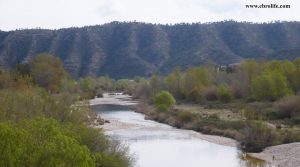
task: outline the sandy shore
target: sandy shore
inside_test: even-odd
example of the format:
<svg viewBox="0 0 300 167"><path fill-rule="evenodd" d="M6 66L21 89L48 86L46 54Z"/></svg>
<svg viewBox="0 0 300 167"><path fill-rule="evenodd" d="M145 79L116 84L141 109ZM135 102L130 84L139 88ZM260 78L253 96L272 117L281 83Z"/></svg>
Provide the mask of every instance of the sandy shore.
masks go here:
<svg viewBox="0 0 300 167"><path fill-rule="evenodd" d="M131 96L127 95L119 94L111 94L105 93L102 98L99 98L91 99L89 102L91 106L96 105L106 104L117 105L128 106L132 105L136 105L137 103L137 102L132 100Z"/></svg>
<svg viewBox="0 0 300 167"><path fill-rule="evenodd" d="M289 144L279 145L266 148L263 152L259 153L247 153L248 155L265 161L277 167L300 167L300 143L291 143ZM131 97L126 95L115 95L117 96L105 94L104 98L100 98L94 99L90 101L90 105L106 104L127 105L134 105L138 103L134 101L131 101ZM191 131L195 137L213 143L233 147L237 147L237 141L229 138L219 136L202 134L197 132ZM121 122L117 120L110 120L109 119L110 123L99 126L106 130L124 129L129 128L133 128L140 125L133 124ZM154 130L156 129L151 129Z"/></svg>
<svg viewBox="0 0 300 167"><path fill-rule="evenodd" d="M193 132L195 133L195 137L196 137L203 140L213 143L221 145L233 147L237 147L237 141L233 140L233 139L220 136L210 135L203 134L198 132Z"/></svg>
<svg viewBox="0 0 300 167"><path fill-rule="evenodd" d="M237 142L235 140L228 138L219 136L211 135L207 135L199 133L194 131L186 130L181 130L184 131L189 131L193 136L194 137L203 140L213 143L226 146L235 147L237 146ZM108 120L111 122L100 126L99 127L103 128L103 129L108 131L115 130L124 129L137 128L141 128L153 131L158 130L162 130L156 127L149 127L141 125L128 123L123 122L116 120ZM173 130L178 130L176 129L175 129Z"/></svg>
<svg viewBox="0 0 300 167"><path fill-rule="evenodd" d="M265 161L270 163L276 166L277 167L299 167L300 165L300 143L289 143L291 144L286 144L275 146L269 147L265 149L264 150L263 152L259 153L248 153L248 155L249 155L256 158L265 160Z"/></svg>

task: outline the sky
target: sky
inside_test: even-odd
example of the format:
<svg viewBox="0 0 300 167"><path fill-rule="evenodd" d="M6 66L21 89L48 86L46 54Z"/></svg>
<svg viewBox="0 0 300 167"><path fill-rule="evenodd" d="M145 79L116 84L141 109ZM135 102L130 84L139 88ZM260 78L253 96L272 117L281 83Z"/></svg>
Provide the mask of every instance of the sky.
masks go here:
<svg viewBox="0 0 300 167"><path fill-rule="evenodd" d="M18 29L31 28L38 28L55 29L71 27L80 27L88 25L97 25L115 21L134 21L151 23L172 24L185 22L186 23L198 22L205 23L232 19L238 21L261 22L267 22L279 20L284 21L300 21L300 0L0 0L0 30L6 31ZM291 9L247 9L244 5L253 5L267 4L290 5Z"/></svg>

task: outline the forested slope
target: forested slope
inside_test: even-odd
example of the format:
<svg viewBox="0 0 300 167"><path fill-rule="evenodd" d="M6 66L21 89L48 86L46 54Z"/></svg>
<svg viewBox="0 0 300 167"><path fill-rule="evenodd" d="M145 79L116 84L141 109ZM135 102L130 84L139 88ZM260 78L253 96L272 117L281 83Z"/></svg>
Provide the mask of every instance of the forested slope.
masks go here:
<svg viewBox="0 0 300 167"><path fill-rule="evenodd" d="M8 67L13 67L18 63L26 62L39 53L51 53L61 58L67 71L76 77L90 75L99 75L108 74L115 78L141 76L147 76L154 73L163 73L171 71L174 67L179 66L186 68L190 66L197 66L211 61L220 64L229 64L239 62L245 59L251 58L263 60L268 59L293 59L300 55L300 22L287 22L263 24L245 23L241 23L230 21L201 24L191 24L159 25L133 22L127 23L114 22L102 25L79 28L70 28L55 30L45 30L41 29L21 30L6 32L0 31L0 59L3 66Z"/></svg>

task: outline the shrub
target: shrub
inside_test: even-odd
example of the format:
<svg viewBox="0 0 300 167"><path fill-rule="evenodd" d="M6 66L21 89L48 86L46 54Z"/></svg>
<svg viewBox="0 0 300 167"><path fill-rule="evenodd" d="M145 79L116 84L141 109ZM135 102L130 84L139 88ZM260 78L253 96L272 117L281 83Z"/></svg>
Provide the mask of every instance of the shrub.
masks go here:
<svg viewBox="0 0 300 167"><path fill-rule="evenodd" d="M247 120L254 120L258 119L258 117L257 113L254 109L250 107L246 107L245 109L244 107L243 114Z"/></svg>
<svg viewBox="0 0 300 167"><path fill-rule="evenodd" d="M202 98L201 94L201 90L197 88L192 89L190 92L189 92L187 96L188 100L193 101L197 101L201 99Z"/></svg>
<svg viewBox="0 0 300 167"><path fill-rule="evenodd" d="M233 97L237 99L239 99L244 98L247 94L247 86L244 84L240 82L236 81L234 81L230 86L230 91Z"/></svg>
<svg viewBox="0 0 300 167"><path fill-rule="evenodd" d="M218 99L217 92L217 87L215 86L211 86L204 89L204 96L206 100L211 101L216 101Z"/></svg>
<svg viewBox="0 0 300 167"><path fill-rule="evenodd" d="M67 166L72 166L76 164L75 166L95 166L94 160L89 149L85 146L80 144L76 139L66 133L66 129L62 128L58 123L58 122L52 119L39 119L23 123L23 126L19 127L2 123L0 125L0 133L1 131L0 140L0 147L3 154L0 159L0 165L3 166L60 166L63 164Z"/></svg>
<svg viewBox="0 0 300 167"><path fill-rule="evenodd" d="M61 87L62 81L66 74L66 72L63 67L63 65L59 58L55 57L51 55L44 54L40 54L31 60L30 65L31 74L34 82L40 86L45 88L49 91L54 92L58 92Z"/></svg>
<svg viewBox="0 0 300 167"><path fill-rule="evenodd" d="M226 103L231 101L231 96L228 90L228 87L225 85L223 84L219 86L217 90L218 99L222 102Z"/></svg>
<svg viewBox="0 0 300 167"><path fill-rule="evenodd" d="M163 91L159 92L159 93L155 95L154 99L154 103L156 108L161 111L167 111L172 105L176 104L176 100L174 98L172 94L167 91Z"/></svg>
<svg viewBox="0 0 300 167"><path fill-rule="evenodd" d="M287 96L275 102L274 107L278 109L279 110L279 114L281 117L282 118L291 118L292 114L300 111L300 97L298 96Z"/></svg>
<svg viewBox="0 0 300 167"><path fill-rule="evenodd" d="M299 142L300 140L299 130L295 130L292 129L288 130L284 130L280 131L279 138L280 136L280 144L290 143L295 142Z"/></svg>
<svg viewBox="0 0 300 167"><path fill-rule="evenodd" d="M265 100L272 101L276 100L287 95L291 94L291 90L288 84L286 76L285 76L281 73L277 71L267 71L253 79L250 86L251 86L251 93L254 98L259 101Z"/></svg>
<svg viewBox="0 0 300 167"><path fill-rule="evenodd" d="M193 114L189 112L185 111L181 111L183 112L179 112L178 115L178 120L182 123L187 123L193 120Z"/></svg>
<svg viewBox="0 0 300 167"><path fill-rule="evenodd" d="M266 147L272 145L275 141L276 140L275 135L275 130L268 127L267 125L260 122L251 122L253 123L249 123L241 132L242 132L242 135L240 139L239 140L241 144L241 149L248 152L260 152Z"/></svg>

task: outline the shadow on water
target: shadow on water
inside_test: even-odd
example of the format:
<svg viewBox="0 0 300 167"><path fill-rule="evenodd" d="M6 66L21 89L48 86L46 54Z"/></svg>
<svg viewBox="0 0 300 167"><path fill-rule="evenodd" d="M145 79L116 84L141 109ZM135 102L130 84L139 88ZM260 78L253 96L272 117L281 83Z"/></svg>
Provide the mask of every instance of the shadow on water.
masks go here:
<svg viewBox="0 0 300 167"><path fill-rule="evenodd" d="M117 135L123 140L130 138L131 142L131 146L130 149L134 150L140 158L138 161L140 167L154 166L153 162L158 160L156 158L157 154L167 155L169 156L163 158L162 162L167 163L175 163L171 166L178 166L178 163L185 160L187 166L194 166L198 164L199 160L203 161L199 164L209 164L212 166L219 166L222 162L225 166L248 167L272 167L272 165L266 163L262 160L254 158L242 153L236 149L229 147L215 146L206 144L200 138L199 140L191 139L183 140L179 138L186 135L186 131L168 132L168 129L160 129L153 131L148 131L144 129L137 130L127 129L122 131L116 131ZM128 106L106 104L104 105L99 105L91 106L92 111L100 113L104 118L112 118L121 121L125 121L128 123L142 124L149 127L155 125L162 126L164 125L144 119L142 114L132 112L132 107ZM220 159L221 162L217 165L214 159ZM175 152L180 148L180 152ZM166 136L166 138L161 138L162 136ZM180 161L176 160L180 157ZM203 148L208 148L208 150Z"/></svg>

